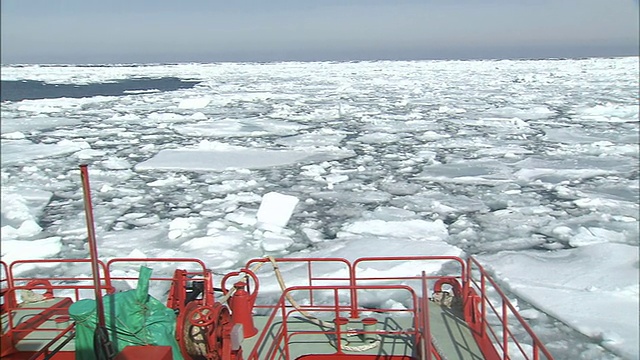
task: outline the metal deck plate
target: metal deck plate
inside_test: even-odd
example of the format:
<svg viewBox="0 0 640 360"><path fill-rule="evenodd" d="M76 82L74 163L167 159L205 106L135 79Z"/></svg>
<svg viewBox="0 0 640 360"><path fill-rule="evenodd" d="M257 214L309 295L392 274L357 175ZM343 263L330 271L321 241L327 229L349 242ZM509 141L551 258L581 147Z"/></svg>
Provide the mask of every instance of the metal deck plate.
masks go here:
<svg viewBox="0 0 640 360"><path fill-rule="evenodd" d="M463 315L461 311L444 307L433 303L429 303L430 329L433 337L432 342L439 353L444 359L477 360L484 360L484 357L474 338L472 331L463 319Z"/></svg>
<svg viewBox="0 0 640 360"><path fill-rule="evenodd" d="M335 331L328 328L323 328L301 316L291 317L287 320L288 336L288 349L283 343L274 344L277 334L282 328L282 318L277 318L273 325L267 330L265 338L260 345L256 344L266 324L268 316L254 316L254 324L259 330L258 334L242 342L243 352L245 359L257 345L259 359L266 358L272 347L277 347L276 353L287 359L295 359L303 355L314 354L336 354L336 335L312 333L321 331L330 332ZM455 359L482 360L484 357L475 341L471 330L462 318L460 313L456 313L452 310L430 302L430 328L433 338L432 342L444 359ZM414 335L410 334L382 335L379 347L361 352L344 352L349 354L386 355L393 355L416 356ZM411 329L415 326L413 316L376 316L378 320L377 330L390 331L399 331ZM347 337L350 346L357 346L365 344L360 336ZM360 321L351 319L348 328L363 329ZM288 357L283 356L288 350Z"/></svg>
<svg viewBox="0 0 640 360"><path fill-rule="evenodd" d="M61 323L56 322L57 317L67 317L65 308L55 309L55 312L45 320L37 327L39 330L33 331L20 340L15 346L19 351L38 351L45 345L58 335L65 328L71 324L71 322ZM19 308L12 310L13 320L13 326L15 327L39 314L43 313L43 308L49 308L59 304L61 301L68 301L68 298L55 298L31 303L22 304ZM2 334L6 333L9 328L8 317L8 313L2 314ZM64 346L63 351L75 351L75 345L72 340ZM65 340L66 336L57 341L55 346Z"/></svg>

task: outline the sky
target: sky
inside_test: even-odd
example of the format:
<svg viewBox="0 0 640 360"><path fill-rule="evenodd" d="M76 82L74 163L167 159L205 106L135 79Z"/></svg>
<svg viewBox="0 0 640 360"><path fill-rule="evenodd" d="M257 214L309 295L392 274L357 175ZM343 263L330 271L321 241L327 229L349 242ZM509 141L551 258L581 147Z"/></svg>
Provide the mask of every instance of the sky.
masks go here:
<svg viewBox="0 0 640 360"><path fill-rule="evenodd" d="M187 1L165 0L3 0L0 4L1 64L30 63L165 63L169 62L363 60L531 58L639 55L639 0L276 0L191 0Z"/></svg>

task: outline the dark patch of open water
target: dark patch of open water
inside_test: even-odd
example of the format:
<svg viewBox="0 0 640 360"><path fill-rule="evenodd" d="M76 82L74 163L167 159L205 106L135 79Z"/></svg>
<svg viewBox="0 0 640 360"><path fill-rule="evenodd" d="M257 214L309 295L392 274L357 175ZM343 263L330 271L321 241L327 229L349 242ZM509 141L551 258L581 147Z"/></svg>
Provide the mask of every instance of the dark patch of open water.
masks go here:
<svg viewBox="0 0 640 360"><path fill-rule="evenodd" d="M0 101L14 101L42 99L65 98L80 98L96 96L120 96L129 93L151 91L156 91L163 92L191 88L200 82L185 80L175 77L164 77L162 78L143 78L129 79L112 82L85 84L51 84L41 81L30 80L6 81L0 81Z"/></svg>

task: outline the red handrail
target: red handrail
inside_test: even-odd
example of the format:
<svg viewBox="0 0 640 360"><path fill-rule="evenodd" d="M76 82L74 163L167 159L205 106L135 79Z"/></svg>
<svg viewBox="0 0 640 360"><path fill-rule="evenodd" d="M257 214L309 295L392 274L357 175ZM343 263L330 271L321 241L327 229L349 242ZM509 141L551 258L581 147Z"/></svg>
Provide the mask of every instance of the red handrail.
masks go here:
<svg viewBox="0 0 640 360"><path fill-rule="evenodd" d="M8 287L11 282L11 278L8 271L8 265L4 261L0 261L1 272L0 279L0 289L1 287L3 282L7 282L7 285L4 287Z"/></svg>
<svg viewBox="0 0 640 360"><path fill-rule="evenodd" d="M421 348L423 360L431 360L433 353L437 356L437 352L432 347L429 313L429 290L426 272L422 270L422 277L421 281L422 285L422 294L420 310L422 312L422 316L418 317L420 326L424 329L420 333L420 338L423 344Z"/></svg>
<svg viewBox="0 0 640 360"><path fill-rule="evenodd" d="M293 286L286 289L276 304L259 305L255 308L272 309L266 324L256 343L261 345L265 339L266 334L274 323L277 314L281 312L281 318L286 319L289 314L286 309L291 309L286 303L286 294L295 291L307 291L309 295L309 304L304 306L304 311L332 312L333 317L338 317L341 311L347 311L352 319L359 318L361 311L370 309L360 308L358 304L358 290L387 289L403 289L412 291L412 296L414 305L413 309L404 311L412 311L415 320L419 325L415 331L416 339L423 338L422 342L416 341L415 347L421 347L419 352L423 353L424 359L440 358L431 343L431 336L429 328L429 295L428 280L443 278L440 276L427 276L426 273L417 271L409 276L404 275L366 276L362 273L364 263L383 262L388 263L394 261L405 263L409 261L455 261L459 266L459 274L452 276L462 282L467 272L465 261L456 256L418 256L404 257L370 257L357 259L353 264L344 258L290 258L276 259L276 263L305 263L307 270L306 286ZM349 272L349 277L324 277L316 276L313 271L315 262L341 262ZM280 348L287 350L287 339L293 334L288 334L287 324L284 320L282 325L275 332L275 337L269 349L267 358L275 356L273 352ZM313 291L330 290L334 291L334 298L333 305L318 305L313 298ZM406 285L383 285L378 282L414 280L419 281L422 288L422 296L418 298L413 287ZM338 290L349 291L349 298L345 305L337 306ZM338 280L349 284L345 285L322 286L316 283L320 280ZM255 264L268 262L270 259L253 259L246 264L244 268L252 268ZM257 359L259 347L252 349L248 359ZM387 311L384 309L376 309L380 311ZM379 284L372 284L375 280ZM398 311L393 309L386 309L392 311ZM273 331L270 336L274 337Z"/></svg>
<svg viewBox="0 0 640 360"><path fill-rule="evenodd" d="M75 328L75 323L72 323L62 330L58 330L50 329L56 331L61 331L58 335L53 338L38 351L29 358L29 360L33 360L37 359L41 356L46 356L56 352L63 348L69 342L74 339L75 335L74 326ZM55 344L65 336L67 336L67 338L59 344L55 349L51 349ZM50 330L48 329L39 329L42 330Z"/></svg>
<svg viewBox="0 0 640 360"><path fill-rule="evenodd" d="M361 312L371 310L360 306L358 302L358 291L363 290L382 291L392 289L411 290L412 308L404 311L412 312L417 325L412 334L416 335L416 344L425 359L439 359L438 355L431 343L429 324L429 284L431 280L443 278L440 276L430 276L416 267L409 267L409 274L371 276L366 270L376 266L365 266L375 262L452 261L459 264L460 273L446 276L461 280L463 296L475 296L474 300L463 299L472 309L472 318L466 318L473 330L477 330L485 345L491 347L492 353L506 360L519 352L525 359L536 360L553 358L500 288L478 261L470 257L466 261L454 256L422 256L400 257L370 257L358 259L352 263L344 258L276 258L277 264L300 263L306 268L306 278L283 292L276 303L271 302L255 305L257 309L270 310L266 329L273 325L279 313L284 320L296 313L285 299L286 294L305 292L309 303L303 306L304 310L330 314L335 318L347 313L352 319L359 318ZM102 273L100 288L107 293L114 292L113 280L136 280L127 276L113 276L112 272L117 265L124 263L192 263L196 269L192 274L204 274L209 271L202 260L189 258L123 258L109 260L106 265L101 261L97 262ZM18 267L25 264L54 263L80 263L88 265L91 259L45 259L41 260L20 260L8 265L2 261L1 267L4 272L2 283L7 285L4 295L4 308L11 305L7 300L15 296L15 291L22 288L33 277L14 277ZM76 300L80 298L80 291L93 289L90 277L79 278L50 276L36 278L53 281L49 288L58 294L60 290L73 290ZM278 344L287 343L291 336L301 335L288 332L286 320L278 331L269 335L274 336L273 341ZM333 274L338 270L340 274L325 278L317 266L334 263L338 265L330 269ZM330 291L334 294L325 298L325 305L314 298L314 291ZM512 326L523 328L528 337L525 341L516 339ZM247 261L246 268L271 260L263 258ZM269 343L260 351L268 350L272 357L280 346L271 344L272 350ZM493 301L486 295L492 286L499 297L498 301ZM499 319L499 325L493 325L487 322L487 315ZM258 347L246 351L251 351L249 359L257 359ZM156 276L151 279L171 281L173 276ZM261 331L258 344L265 340L266 332ZM532 343L532 350L528 349L525 343ZM415 294L422 288L420 298ZM393 281L394 285L382 284ZM9 328L14 328L10 319ZM79 280L88 284L78 284ZM383 311L394 309L377 309Z"/></svg>
<svg viewBox="0 0 640 360"><path fill-rule="evenodd" d="M459 275L453 276L462 282L465 274L465 262L460 257L452 256L416 255L418 256L397 256L375 257L365 257L356 259L351 267L352 271L351 275L352 285L357 285L358 281L386 281L391 280L395 281L402 280L420 280L421 276L417 268L415 275L405 276L400 276L394 275L370 277L365 277L358 274L359 265L366 263L385 262L400 262L404 264L408 262L439 261L454 261L458 263L460 267ZM352 301L357 304L357 294L352 292ZM439 276L426 276L426 279L437 279L442 278ZM352 314L352 316L358 314Z"/></svg>
<svg viewBox="0 0 640 360"><path fill-rule="evenodd" d="M21 340L27 338L32 332L36 331L42 334L47 333L59 333L42 348L37 350L41 352L45 352L66 334L72 330L74 325L72 321L68 320L71 323L62 329L42 325L48 321L54 319L54 317L66 317L69 306L73 303L71 298L67 297L63 298L59 297L50 299L45 303L36 302L26 306L17 303L16 292L23 290L32 290L32 286L12 286L6 289L5 297L16 299L16 304L5 303L6 307L3 322L4 329L2 333L2 356L7 355L15 351L14 347ZM71 289L69 285L51 285L46 288L52 291ZM71 287L81 287L87 290L94 290L93 284L84 286L71 285Z"/></svg>
<svg viewBox="0 0 640 360"><path fill-rule="evenodd" d="M289 338L294 335L288 333L287 319L294 314L299 314L298 310L293 309L287 305L287 296L293 292L329 291L333 293L333 306L317 306L303 305L302 310L329 314L333 318L340 317L341 313L351 311L351 305L340 305L339 291L380 290L399 290L406 291L410 296L413 306L407 309L377 309L388 312L411 312L416 319L420 305L417 294L412 287L404 285L380 285L352 286L346 285L344 286L295 286L287 288L282 294L277 302L255 344L266 344L267 336L272 328L279 313L282 320L282 326L278 328L271 344L265 354L260 353L261 349L259 345L253 348L245 360L258 360L275 358L280 348L285 352L283 359L289 359ZM338 329L324 329L320 326L318 331L305 331L304 334L314 334L337 335ZM417 338L420 334L420 329L410 329L403 332L395 331L388 331L387 334L403 333L413 334ZM338 342L335 354L342 354L343 352L340 348L340 337L336 337ZM358 307L358 311L364 311L368 309ZM425 338L430 339L429 334L422 334Z"/></svg>
<svg viewBox="0 0 640 360"><path fill-rule="evenodd" d="M553 359L553 357L517 310L511 303L507 297L495 281L488 274L482 265L472 257L468 257L468 277L469 287L477 289L481 300L481 317L482 321L481 330L484 331L488 330L493 341L502 351L503 359L508 359L513 355L510 355L509 340L513 343L525 359L539 360L541 354L547 359ZM510 314L517 320L517 325L522 327L530 338L532 349L531 354L527 353L521 342L514 335L510 328L509 319ZM498 337L496 330L486 320L488 309L492 310L492 315L499 319L501 328L502 338ZM487 295L487 280L499 296L501 303L500 305L501 311L497 310L495 305ZM479 279L474 278L473 274L473 270L478 271ZM480 283L478 286L478 279Z"/></svg>
<svg viewBox="0 0 640 360"><path fill-rule="evenodd" d="M12 287L13 283L9 270L8 265L4 261L0 261L0 267L1 271L0 278L0 313L4 313L7 307L13 307L16 305L16 301L15 297L12 298L8 296L8 289Z"/></svg>
<svg viewBox="0 0 640 360"><path fill-rule="evenodd" d="M11 282L9 286L14 287L20 285L25 285L28 281L36 279L41 280L45 280L56 283L71 282L75 283L85 281L89 281L93 284L94 276L78 277L50 276L28 277L21 277L14 275L17 267L21 265L28 264L87 264L91 265L91 259L34 259L30 260L17 260L11 263L8 268L8 278ZM113 293L114 289L112 286L110 276L104 263L99 260L98 265L102 273L101 277L100 289L107 293ZM74 290L76 300L80 299L79 290L87 288L83 286L79 287L72 284L65 284L57 288L62 289ZM95 289L92 284L91 289Z"/></svg>
<svg viewBox="0 0 640 360"><path fill-rule="evenodd" d="M107 268L110 273L112 270L112 266L116 263L132 263L136 262L141 263L154 263L152 262L161 263L192 263L197 264L202 273L206 272L207 268L205 264L202 260L193 258L115 258L107 261ZM111 278L116 280L116 277Z"/></svg>
<svg viewBox="0 0 640 360"><path fill-rule="evenodd" d="M353 285L351 276L352 272L351 267L351 263L347 260L343 258L275 258L276 264L297 263L301 263L305 265L306 269L306 286L314 286L322 283L333 282L345 282L346 284ZM314 270L314 265L318 266L321 264L331 264L331 263L343 266L347 276L343 277L336 277L316 276ZM250 259L246 264L244 269L252 269L258 264L265 263L269 263L270 259L266 258ZM278 305L255 304L255 308L273 308ZM309 292L310 305L315 304L314 296L313 292ZM264 273L261 271L256 273L259 279ZM268 268L270 264L263 265Z"/></svg>

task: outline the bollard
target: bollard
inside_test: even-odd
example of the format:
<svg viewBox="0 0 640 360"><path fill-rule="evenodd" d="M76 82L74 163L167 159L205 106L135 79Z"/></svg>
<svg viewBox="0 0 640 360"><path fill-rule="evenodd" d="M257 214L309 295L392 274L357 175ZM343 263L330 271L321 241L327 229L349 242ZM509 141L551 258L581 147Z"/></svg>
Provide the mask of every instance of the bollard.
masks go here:
<svg viewBox="0 0 640 360"><path fill-rule="evenodd" d="M347 326L349 322L349 318L339 317L333 320L336 327L336 329L338 333L338 337L340 337L341 341L346 343L348 342L347 333L348 335L348 330Z"/></svg>
<svg viewBox="0 0 640 360"><path fill-rule="evenodd" d="M367 317L369 318L365 318L362 320L364 331L364 342L367 343L371 343L375 342L378 338L377 331L377 324L378 320L375 318Z"/></svg>

